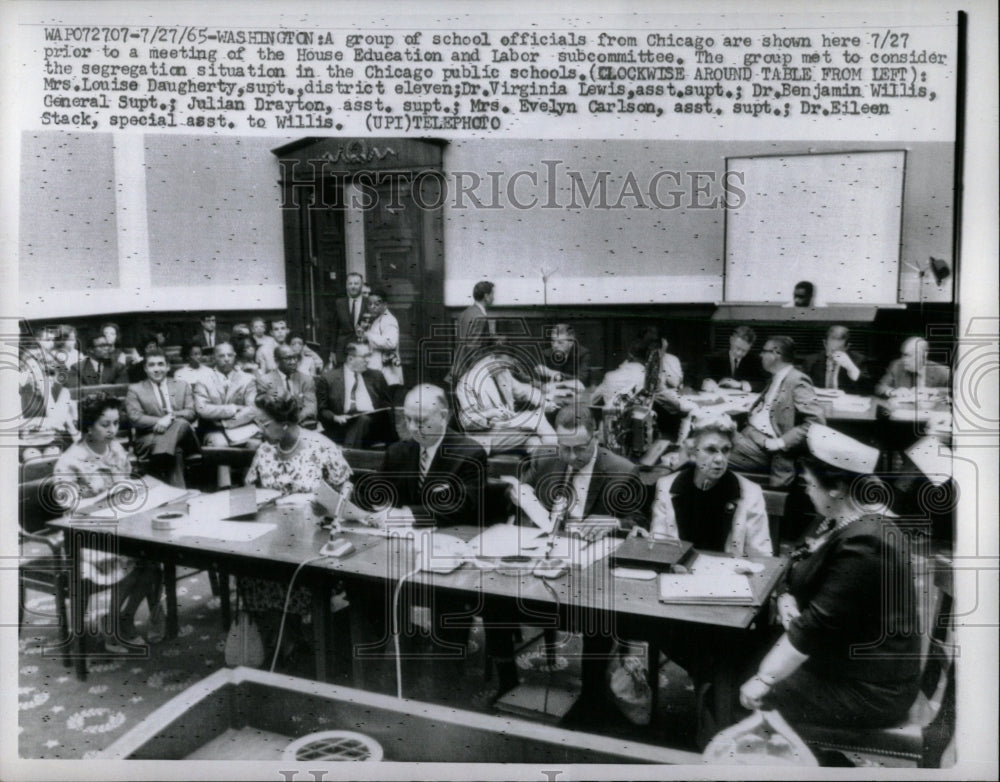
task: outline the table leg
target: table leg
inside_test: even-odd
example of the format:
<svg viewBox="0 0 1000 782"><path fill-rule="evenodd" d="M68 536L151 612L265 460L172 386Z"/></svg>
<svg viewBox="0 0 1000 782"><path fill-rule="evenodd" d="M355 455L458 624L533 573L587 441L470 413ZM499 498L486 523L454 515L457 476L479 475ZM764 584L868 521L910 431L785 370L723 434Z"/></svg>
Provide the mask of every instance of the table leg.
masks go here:
<svg viewBox="0 0 1000 782"><path fill-rule="evenodd" d="M76 655L75 660L76 674L79 681L87 681L87 666L86 659L88 630L85 623L85 615L89 594L83 575L83 563L82 556L83 546L82 533L72 528L65 532L66 549L71 560L70 607L70 632L66 642L72 644L74 637L76 642Z"/></svg>
<svg viewBox="0 0 1000 782"><path fill-rule="evenodd" d="M230 580L228 571L222 568L217 568L217 574L219 589L220 605L223 628L223 632L228 632L231 622L231 609Z"/></svg>
<svg viewBox="0 0 1000 782"><path fill-rule="evenodd" d="M168 639L177 638L179 630L176 582L176 566L172 563L163 563L164 581L164 586L166 594L167 610L167 625L166 634Z"/></svg>
<svg viewBox="0 0 1000 782"><path fill-rule="evenodd" d="M311 589L313 597L312 616L316 673L316 679L321 682L329 682L328 659L330 647L329 630L331 625L330 618L330 610L331 590L328 582L324 579L323 583L314 584Z"/></svg>

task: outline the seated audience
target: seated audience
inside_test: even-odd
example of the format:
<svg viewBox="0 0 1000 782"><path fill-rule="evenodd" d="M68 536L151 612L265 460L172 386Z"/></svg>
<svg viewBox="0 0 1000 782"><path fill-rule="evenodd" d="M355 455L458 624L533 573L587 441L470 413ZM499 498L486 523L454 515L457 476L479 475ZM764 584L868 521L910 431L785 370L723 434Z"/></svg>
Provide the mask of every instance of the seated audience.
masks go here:
<svg viewBox="0 0 1000 782"><path fill-rule="evenodd" d="M121 420L121 401L103 394L85 396L80 405L82 438L59 457L53 472L54 480L72 486L71 492L56 492L56 496L65 500L64 508L71 511L80 499L91 499L107 493L130 478L131 469L128 455L116 438ZM84 577L97 585L117 585L113 592L118 602L102 628L106 635L105 647L108 652L128 653L129 647L145 646L134 625L136 613L144 598L150 610L147 640L154 644L164 638L166 615L160 598L162 580L159 566L151 562L84 549Z"/></svg>
<svg viewBox="0 0 1000 782"><path fill-rule="evenodd" d="M737 427L728 415L718 417L695 420L689 435L691 462L677 471L657 481L650 531L651 536L689 541L699 550L724 552L737 557L774 555L762 489L758 485L729 470L729 459Z"/></svg>
<svg viewBox="0 0 1000 782"><path fill-rule="evenodd" d="M19 428L32 432L33 447L25 450L22 455L24 459L39 455L55 455L65 450L80 436L77 426L77 407L71 397L66 378L62 376L44 348L29 342L21 347L21 366L19 390L21 417Z"/></svg>
<svg viewBox="0 0 1000 782"><path fill-rule="evenodd" d="M590 366L591 360L589 350L578 343L574 329L570 324L558 323L551 330L551 346L542 351L542 363L534 368L537 376L546 381L559 381L578 380L584 388L590 384Z"/></svg>
<svg viewBox="0 0 1000 782"><path fill-rule="evenodd" d="M351 470L338 446L319 433L308 430L300 425L300 405L296 396L278 395L263 395L255 399L255 421L263 437L263 442L256 451L246 477L246 484L279 491L284 495L314 493L323 482L340 491L351 477ZM274 647L281 615L286 599L287 583L265 578L240 578L239 588L247 609L254 613L269 645ZM286 625L282 654L287 657L291 655L298 641L302 640L301 617L310 613L312 608L312 595L308 588L300 586L293 591L288 606L290 622Z"/></svg>
<svg viewBox="0 0 1000 782"><path fill-rule="evenodd" d="M69 383L73 385L86 386L113 384L123 384L129 382L128 371L124 365L112 359L112 345L102 332L91 339L87 357L78 363L69 374Z"/></svg>
<svg viewBox="0 0 1000 782"><path fill-rule="evenodd" d="M204 383L212 375L212 367L203 363L204 349L198 341L194 341L184 346L182 355L186 363L174 370L173 375L175 379L184 381L194 390L196 383Z"/></svg>
<svg viewBox="0 0 1000 782"><path fill-rule="evenodd" d="M769 474L769 484L773 487L787 487L793 483L795 476L795 457L802 450L809 426L814 423L823 423L823 415L810 379L794 367L794 342L790 337L776 336L767 340L761 353L761 364L771 378L750 411L748 422L736 437L730 463L740 471Z"/></svg>
<svg viewBox="0 0 1000 782"><path fill-rule="evenodd" d="M912 399L919 389L946 389L950 387L950 372L947 366L927 360L928 343L920 337L912 337L904 341L901 350L901 357L892 361L875 389L876 395L894 398Z"/></svg>
<svg viewBox="0 0 1000 782"><path fill-rule="evenodd" d="M499 453L526 448L530 450L542 444L555 444L555 434L545 415L545 395L541 388L517 379L512 371L518 364L513 358L494 348L474 363L455 383L455 392L459 421L469 437L477 442L489 453Z"/></svg>
<svg viewBox="0 0 1000 782"><path fill-rule="evenodd" d="M399 355L399 343L400 335L398 322L394 315L388 310L387 295L384 290L373 290L368 297L368 304L371 317L371 323L363 334L373 352L369 365L372 369L381 371L394 395L399 393L396 388L401 390L404 382L402 365Z"/></svg>
<svg viewBox="0 0 1000 782"><path fill-rule="evenodd" d="M289 333L288 344L299 354L299 360L298 371L304 374L317 377L323 372L323 362L319 355L306 344L305 339L301 332L293 331Z"/></svg>
<svg viewBox="0 0 1000 782"><path fill-rule="evenodd" d="M714 391L719 388L741 390L745 392L759 391L766 382L766 378L753 358L748 356L757 336L753 329L741 324L730 334L728 351L707 354L701 361L698 372L699 387L705 391Z"/></svg>
<svg viewBox="0 0 1000 782"><path fill-rule="evenodd" d="M808 463L804 475L806 491L824 522L795 556L787 578L787 592L778 598L778 613L785 632L759 665L758 673L741 686L740 701L747 709L775 709L793 725L807 723L860 728L889 727L904 720L919 690L921 648L913 577L908 553L897 546L902 536L887 517L867 509L860 499L868 495L862 484L878 462L878 451L825 427L817 426L809 431L808 444L814 460Z"/></svg>
<svg viewBox="0 0 1000 782"><path fill-rule="evenodd" d="M135 434L134 446L137 457L149 460L154 470L166 472L165 481L174 486L184 488L184 455L200 453L200 447L192 425L196 419L193 396L190 386L185 382L167 377L167 359L161 348L151 348L146 351L143 364L148 379L129 386L125 403L127 415Z"/></svg>
<svg viewBox="0 0 1000 782"><path fill-rule="evenodd" d="M307 428L315 428L318 414L315 384L312 377L298 371L299 356L290 345L278 344L275 350L274 358L277 364L277 369L260 375L257 380L257 396L293 396L298 404L298 419L301 426Z"/></svg>
<svg viewBox="0 0 1000 782"><path fill-rule="evenodd" d="M365 448L376 442L392 442L396 440L392 401L388 387L381 372L367 368L372 349L367 344L349 340L342 350L343 364L324 373L315 382L320 421L327 436L349 448Z"/></svg>
<svg viewBox="0 0 1000 782"><path fill-rule="evenodd" d="M867 362L864 356L850 349L849 344L850 333L847 327L835 325L828 329L824 343L824 351L807 356L803 364L803 370L817 388L838 389L850 394L871 394L872 385L867 369Z"/></svg>
<svg viewBox="0 0 1000 782"><path fill-rule="evenodd" d="M243 372L235 367L235 351L229 342L220 342L214 349L214 368L209 370L207 378L198 381L194 386L194 397L195 409L200 419L204 445L216 447L226 446L256 448L260 445L260 434L254 423L257 410L255 404L257 388L254 377ZM219 488L229 488L232 484L230 465L219 464L217 476Z"/></svg>

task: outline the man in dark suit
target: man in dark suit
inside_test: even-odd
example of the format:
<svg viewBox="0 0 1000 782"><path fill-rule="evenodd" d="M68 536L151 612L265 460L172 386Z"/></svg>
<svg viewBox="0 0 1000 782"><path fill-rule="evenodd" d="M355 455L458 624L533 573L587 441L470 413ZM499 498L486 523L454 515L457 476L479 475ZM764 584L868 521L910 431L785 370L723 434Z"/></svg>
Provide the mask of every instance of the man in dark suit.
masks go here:
<svg viewBox="0 0 1000 782"><path fill-rule="evenodd" d="M127 370L124 365L112 361L112 346L103 334L98 334L91 339L87 358L83 359L72 371L67 381L67 385L89 386L111 384L122 384L128 382Z"/></svg>
<svg viewBox="0 0 1000 782"><path fill-rule="evenodd" d="M457 322L457 337L452 368L446 378L446 382L457 381L477 358L477 350L490 344L490 338L495 330L495 325L489 316L488 309L494 302L494 283L487 281L479 281L473 288L474 303L461 313Z"/></svg>
<svg viewBox="0 0 1000 782"><path fill-rule="evenodd" d="M436 385L422 384L410 390L405 397L403 408L407 429L412 439L393 443L387 450L378 479L392 483L397 507L408 506L418 522L433 523L440 527L480 524L485 512L482 505L487 472L487 462L485 450L473 440L448 428L450 411L444 391ZM441 498L440 502L433 501L437 495Z"/></svg>
<svg viewBox="0 0 1000 782"><path fill-rule="evenodd" d="M300 405L299 424L307 428L316 428L318 410L315 384L313 378L298 371L300 356L291 346L279 343L275 349L274 356L278 368L262 375L257 380L257 395L285 396L290 395L297 398Z"/></svg>
<svg viewBox="0 0 1000 782"><path fill-rule="evenodd" d="M794 342L790 337L779 336L768 339L761 352L762 368L772 377L749 413L748 422L735 438L730 463L739 472L763 472L769 474L769 485L773 487L786 487L792 485L795 475L795 454L803 449L809 426L813 423L824 424L822 409L818 403L812 382L804 373L794 368Z"/></svg>
<svg viewBox="0 0 1000 782"><path fill-rule="evenodd" d="M396 440L389 389L381 372L367 369L371 348L365 343L350 341L344 346L344 366L328 370L316 380L316 390L320 421L328 437L350 448L363 448L374 442Z"/></svg>
<svg viewBox="0 0 1000 782"><path fill-rule="evenodd" d="M345 352L347 343L353 341L357 338L358 321L362 314L368 307L368 299L363 293L363 279L361 274L351 273L346 276L346 297L336 299L334 303L334 315L331 327L331 344L330 365L335 366L342 361L346 361Z"/></svg>
<svg viewBox="0 0 1000 782"><path fill-rule="evenodd" d="M767 380L749 354L756 337L755 332L748 326L740 325L730 335L728 351L708 354L699 365L697 382L702 390L713 391L719 388L739 389L745 391L759 391Z"/></svg>
<svg viewBox="0 0 1000 782"><path fill-rule="evenodd" d="M824 343L824 351L810 355L804 360L802 368L817 388L838 389L850 394L870 394L872 390L872 382L867 370L867 361L863 355L849 349L850 332L847 327L839 325L829 327Z"/></svg>
<svg viewBox="0 0 1000 782"><path fill-rule="evenodd" d="M169 470L166 481L174 486L184 488L184 455L200 453L200 446L192 426L196 418L194 399L191 387L183 381L167 377L168 364L164 353L159 347L146 350L143 363L148 379L129 386L125 402L127 416L136 433L135 450L138 457L149 459L154 468Z"/></svg>
<svg viewBox="0 0 1000 782"><path fill-rule="evenodd" d="M556 416L555 427L558 443L556 451L539 450L520 473L521 490L512 493L515 502L521 502L529 488L545 509L552 512L557 502L564 509L554 523L571 522L581 523L581 535L592 538L611 531L605 524L587 529L587 519L594 516L613 517L618 521L618 534L624 535L636 525L649 529L645 511L645 491L639 479L637 466L600 446L597 441L595 421L587 407L570 404L562 408ZM500 693L518 684L513 656L513 638L509 627L518 621L517 612L508 604L495 604L488 601L484 623L486 628L487 650L497 666ZM609 634L585 629L581 675L581 710L599 708L604 696L604 672L614 638ZM599 623L583 622L595 628Z"/></svg>
<svg viewBox="0 0 1000 782"><path fill-rule="evenodd" d="M193 340L199 344L208 356L212 355L216 344L229 341L228 335L217 332L216 327L216 316L212 313L202 313L201 320L201 328Z"/></svg>

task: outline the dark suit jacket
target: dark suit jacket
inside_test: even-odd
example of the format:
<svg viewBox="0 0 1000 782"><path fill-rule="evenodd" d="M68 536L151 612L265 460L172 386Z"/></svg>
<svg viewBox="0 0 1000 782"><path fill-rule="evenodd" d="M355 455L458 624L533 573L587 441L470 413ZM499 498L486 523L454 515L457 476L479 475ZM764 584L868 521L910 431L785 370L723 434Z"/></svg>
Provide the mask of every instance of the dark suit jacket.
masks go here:
<svg viewBox="0 0 1000 782"><path fill-rule="evenodd" d="M344 362L344 351L347 343L355 338L355 328L350 315L349 298L345 296L334 300L334 316L331 325L331 346L335 350L338 362ZM359 298L358 318L368 308L368 298L362 294Z"/></svg>
<svg viewBox="0 0 1000 782"><path fill-rule="evenodd" d="M626 459L599 446L583 510L583 518L593 515L614 516L626 531L637 525L648 530L649 520L644 510L645 502L645 490L638 477L638 467ZM538 452L521 472L520 480L536 489L539 500L546 509L551 509L552 492L544 489L546 484L551 487L565 477L567 466L552 450Z"/></svg>
<svg viewBox="0 0 1000 782"><path fill-rule="evenodd" d="M191 342L196 342L204 349L209 349L206 337L203 330L199 329L196 335L191 340ZM230 336L217 330L215 331L214 344L217 345L223 342L230 342Z"/></svg>
<svg viewBox="0 0 1000 782"><path fill-rule="evenodd" d="M417 518L430 516L439 527L482 524L486 514L483 501L487 475L487 460L485 451L478 443L452 430L448 429L429 467L422 496L419 484L419 445L413 440L398 441L388 447L381 471L377 475L378 481L389 481L395 489L397 506L409 506ZM437 507L424 505L424 497L432 493L434 485L450 485L454 487L448 492L456 501L444 501Z"/></svg>
<svg viewBox="0 0 1000 782"><path fill-rule="evenodd" d="M735 374L731 372L729 354L728 350L708 354L699 362L694 387L700 389L702 382L706 379L711 379L717 382L724 378L731 377L736 380L749 382L753 391L759 391L767 383L768 377L761 367L759 357L752 352L745 356L737 367Z"/></svg>
<svg viewBox="0 0 1000 782"><path fill-rule="evenodd" d="M557 361L552 347L545 349L542 354L544 366L561 373L565 379L578 379L584 387L590 385L590 369L591 357L588 349L576 343L568 353L562 356L562 361Z"/></svg>
<svg viewBox="0 0 1000 782"><path fill-rule="evenodd" d="M299 423L308 426L317 422L317 401L315 385L311 377L297 371L288 377L292 390L292 394L298 398L300 404ZM279 397L285 393L285 383L279 370L275 369L262 375L256 379L258 395L278 393Z"/></svg>
<svg viewBox="0 0 1000 782"><path fill-rule="evenodd" d="M342 367L337 367L322 374L316 381L316 392L319 417L326 429L337 425L332 416L346 413L346 403L344 381L344 371ZM377 370L366 370L361 377L371 399L374 409L392 406L390 393L383 374Z"/></svg>
<svg viewBox="0 0 1000 782"><path fill-rule="evenodd" d="M866 395L872 393L872 381L867 369L867 359L862 354L852 351L847 351L850 358L860 370L860 375L856 381L852 381L843 367L838 368L837 387L847 393ZM822 388L826 385L826 354L824 350L806 357L803 362L802 371L809 376L815 387Z"/></svg>
<svg viewBox="0 0 1000 782"><path fill-rule="evenodd" d="M104 363L100 371L95 371L89 356L72 369L67 384L72 385L89 386L111 384L123 384L128 382L128 375L125 366L115 362Z"/></svg>
<svg viewBox="0 0 1000 782"><path fill-rule="evenodd" d="M906 370L902 358L892 361L875 389L875 393L879 395L886 395L891 390L898 388L915 388L916 375ZM950 372L949 367L933 362L927 361L925 373L925 388L948 388L950 384Z"/></svg>
<svg viewBox="0 0 1000 782"><path fill-rule="evenodd" d="M488 319L477 304L472 304L459 315L457 322L457 340L453 364L451 372L452 380L457 382L458 378L469 368L468 363L478 349L488 344L490 335Z"/></svg>

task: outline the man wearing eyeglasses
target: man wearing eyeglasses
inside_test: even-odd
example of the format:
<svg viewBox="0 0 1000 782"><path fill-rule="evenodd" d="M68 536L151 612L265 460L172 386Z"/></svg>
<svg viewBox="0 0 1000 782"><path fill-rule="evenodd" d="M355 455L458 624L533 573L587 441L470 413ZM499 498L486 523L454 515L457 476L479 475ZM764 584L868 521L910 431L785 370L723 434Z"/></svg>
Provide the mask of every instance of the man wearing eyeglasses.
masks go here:
<svg viewBox="0 0 1000 782"><path fill-rule="evenodd" d="M112 361L112 345L102 333L92 338L87 358L83 359L75 368L69 383L84 386L127 383L128 379L125 367L117 362Z"/></svg>
<svg viewBox="0 0 1000 782"><path fill-rule="evenodd" d="M769 484L773 487L786 487L791 485L795 477L795 455L804 445L808 428L813 423L824 423L822 410L818 402L812 382L808 376L793 367L795 348L792 338L783 336L768 338L761 352L761 365L770 378L760 396L750 411L747 425L738 433L734 442L730 463L737 471L769 473Z"/></svg>
<svg viewBox="0 0 1000 782"><path fill-rule="evenodd" d="M349 448L365 448L378 441L394 442L396 438L392 425L392 403L388 386L382 372L367 368L373 351L365 342L347 341L342 350L344 365L328 370L317 379L316 390L320 421L327 436Z"/></svg>

